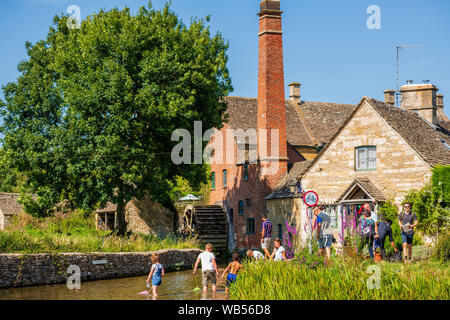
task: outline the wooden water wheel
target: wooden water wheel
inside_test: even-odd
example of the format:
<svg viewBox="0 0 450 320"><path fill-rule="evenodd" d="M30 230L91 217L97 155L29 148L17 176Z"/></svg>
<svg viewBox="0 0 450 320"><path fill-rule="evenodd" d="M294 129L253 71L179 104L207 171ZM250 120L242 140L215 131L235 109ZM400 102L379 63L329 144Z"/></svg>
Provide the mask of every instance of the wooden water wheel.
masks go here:
<svg viewBox="0 0 450 320"><path fill-rule="evenodd" d="M185 235L196 236L201 241L202 245L209 243L213 244L214 248L214 251L224 251L227 249L228 239L228 223L226 214L221 206L211 205L213 206L201 205L196 206L190 205L184 209L184 212L180 220L180 232Z"/></svg>

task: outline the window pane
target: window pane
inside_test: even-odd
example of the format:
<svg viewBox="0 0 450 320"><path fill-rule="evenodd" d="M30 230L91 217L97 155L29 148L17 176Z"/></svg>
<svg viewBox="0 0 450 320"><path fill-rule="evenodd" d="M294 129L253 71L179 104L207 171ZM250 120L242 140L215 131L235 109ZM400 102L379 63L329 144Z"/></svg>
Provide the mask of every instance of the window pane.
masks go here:
<svg viewBox="0 0 450 320"><path fill-rule="evenodd" d="M376 149L375 147L371 147L369 148L368 149L368 168L371 169L376 169Z"/></svg>
<svg viewBox="0 0 450 320"><path fill-rule="evenodd" d="M366 157L366 149L358 149L357 152L357 169L365 169L367 168Z"/></svg>
<svg viewBox="0 0 450 320"><path fill-rule="evenodd" d="M215 172L212 172L211 177L211 186L214 190L215 186Z"/></svg>
<svg viewBox="0 0 450 320"><path fill-rule="evenodd" d="M226 187L227 185L227 170L223 170L223 187Z"/></svg>

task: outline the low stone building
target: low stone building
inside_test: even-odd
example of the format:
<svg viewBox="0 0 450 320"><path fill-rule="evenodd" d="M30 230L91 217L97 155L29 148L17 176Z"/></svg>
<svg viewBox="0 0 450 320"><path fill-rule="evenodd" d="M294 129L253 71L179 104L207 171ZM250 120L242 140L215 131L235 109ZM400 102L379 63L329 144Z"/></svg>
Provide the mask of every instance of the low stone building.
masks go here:
<svg viewBox="0 0 450 320"><path fill-rule="evenodd" d="M349 118L314 160L295 163L292 169L267 198L267 209L275 228L282 236L286 224L295 226L302 236L298 239L306 240L309 235L309 228L312 218L312 213L291 187L299 181L304 190L313 190L319 194L319 203L326 206L326 211L330 214L337 240L343 232L344 221L365 203L372 203L376 212L381 204L388 199L400 204L407 192L413 189L420 189L427 184L432 174L431 169L437 165L450 165L450 133L438 123L439 119L429 112L423 115L419 112L396 107L391 104L364 97ZM446 118L440 120L446 123Z"/></svg>
<svg viewBox="0 0 450 320"><path fill-rule="evenodd" d="M13 218L13 216L22 212L23 208L21 204L17 201L20 194L12 193L0 193L0 230L5 230Z"/></svg>
<svg viewBox="0 0 450 320"><path fill-rule="evenodd" d="M160 204L146 198L140 201L135 200L129 201L125 207L125 219L127 226L127 232L146 234L157 236L164 236L174 232L174 213ZM116 225L117 207L115 204L107 203L106 207L97 210L95 216L97 229L104 230L114 230Z"/></svg>

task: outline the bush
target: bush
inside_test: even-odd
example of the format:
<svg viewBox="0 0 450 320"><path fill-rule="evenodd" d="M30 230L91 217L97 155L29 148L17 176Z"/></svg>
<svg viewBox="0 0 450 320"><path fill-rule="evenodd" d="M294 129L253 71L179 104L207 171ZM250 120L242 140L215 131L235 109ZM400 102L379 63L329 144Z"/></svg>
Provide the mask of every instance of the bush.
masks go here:
<svg viewBox="0 0 450 320"><path fill-rule="evenodd" d="M447 262L449 261L450 253L450 233L446 233L446 234L441 236L433 251L433 258L440 261Z"/></svg>

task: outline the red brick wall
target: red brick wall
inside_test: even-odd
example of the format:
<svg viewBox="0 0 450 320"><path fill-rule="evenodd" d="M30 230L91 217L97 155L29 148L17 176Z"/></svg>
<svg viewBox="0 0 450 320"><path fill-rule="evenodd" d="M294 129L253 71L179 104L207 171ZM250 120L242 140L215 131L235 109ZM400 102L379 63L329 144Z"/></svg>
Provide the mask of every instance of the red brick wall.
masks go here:
<svg viewBox="0 0 450 320"><path fill-rule="evenodd" d="M279 155L278 169L274 174L261 176L261 166L266 166L271 163L267 160L257 164L249 164L249 180L243 180L243 167L234 163L224 164L211 164L211 171L215 172L216 182L216 188L210 192L210 205L218 202L227 201L229 206L233 210L234 230L237 235L236 244L238 248L255 248L260 247L261 224L262 224L261 216L266 210L266 197L287 172L288 153L287 148L285 100L284 93L284 81L283 50L281 29L281 12L271 12L267 14L260 14L258 94L258 116L257 125L258 129L267 129L267 151L270 158L271 142L270 129L279 129ZM255 218L255 233L249 235L246 231L247 218ZM289 152L290 161L294 162L302 160L296 152ZM222 171L227 169L227 187L222 186ZM224 154L225 154L226 142L225 131L228 127L226 124L222 130ZM238 208L239 201L244 201L244 214L240 216ZM250 207L247 203L246 199L251 199ZM280 17L272 17L278 13ZM234 156L237 150L233 150Z"/></svg>

